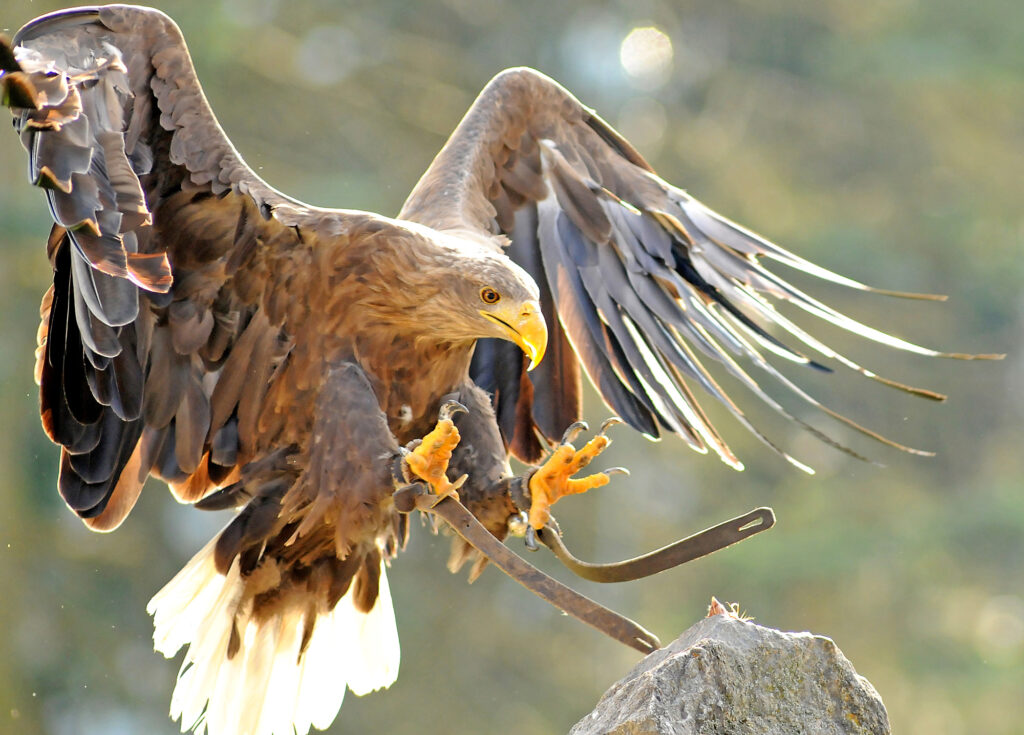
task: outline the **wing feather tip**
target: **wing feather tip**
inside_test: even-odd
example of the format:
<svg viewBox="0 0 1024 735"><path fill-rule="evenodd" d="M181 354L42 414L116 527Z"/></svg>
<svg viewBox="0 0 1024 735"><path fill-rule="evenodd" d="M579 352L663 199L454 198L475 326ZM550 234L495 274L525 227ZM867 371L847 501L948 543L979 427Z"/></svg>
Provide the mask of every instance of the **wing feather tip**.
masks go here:
<svg viewBox="0 0 1024 735"><path fill-rule="evenodd" d="M720 457L723 463L738 472L746 471L745 464L733 455L725 455L720 453Z"/></svg>
<svg viewBox="0 0 1024 735"><path fill-rule="evenodd" d="M985 353L981 354L961 353L937 353L936 356L949 359L964 360L975 360L996 361L1006 359L1006 353Z"/></svg>
<svg viewBox="0 0 1024 735"><path fill-rule="evenodd" d="M12 108L37 111L39 106L36 100L38 94L31 82L22 71L5 71L0 80L0 101L5 106Z"/></svg>
<svg viewBox="0 0 1024 735"><path fill-rule="evenodd" d="M881 295L891 297L911 300L915 300L939 302L944 302L948 300L948 295L942 294L907 292L879 288L866 286L864 290Z"/></svg>
<svg viewBox="0 0 1024 735"><path fill-rule="evenodd" d="M817 474L814 468L799 461L795 459L790 457L789 462L798 469L802 471L809 476L813 476Z"/></svg>
<svg viewBox="0 0 1024 735"><path fill-rule="evenodd" d="M939 392L904 384L894 380L865 371L865 375L873 380L889 387L894 388L915 396L942 403L947 400L948 396Z"/></svg>
<svg viewBox="0 0 1024 735"><path fill-rule="evenodd" d="M127 255L127 277L140 288L155 293L168 293L173 285L173 278L166 252L153 254L141 254L131 253Z"/></svg>

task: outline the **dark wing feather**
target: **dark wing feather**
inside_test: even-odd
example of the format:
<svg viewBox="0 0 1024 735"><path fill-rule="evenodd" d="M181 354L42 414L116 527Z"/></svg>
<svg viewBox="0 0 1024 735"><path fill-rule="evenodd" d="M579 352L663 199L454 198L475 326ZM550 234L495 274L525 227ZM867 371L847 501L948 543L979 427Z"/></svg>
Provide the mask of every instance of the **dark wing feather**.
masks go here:
<svg viewBox="0 0 1024 735"><path fill-rule="evenodd" d="M520 207L515 216L515 227L508 251L511 258L521 265L537 282L540 294L541 311L549 328L549 339L545 358L528 378L520 361L517 378L533 386L532 412L526 405L521 412L528 426L534 421L542 436L555 436L579 418L581 411L581 375L579 363L559 319L551 287L546 277L538 240L537 222L538 218L536 206L530 205Z"/></svg>
<svg viewBox="0 0 1024 735"><path fill-rule="evenodd" d="M779 313L774 304L787 301L828 322L873 341L922 355L967 358L975 356L942 353L909 343L848 318L806 294L766 267L772 261L854 289L915 298L941 298L877 290L807 262L724 218L658 176L628 142L552 80L530 69L511 69L499 75L485 89L404 205L401 217L442 229L469 229L508 236L507 254L533 275L554 314L546 313L552 332L554 356L527 377L521 361L514 361L519 374L499 370L494 347L485 346L471 373L478 384L493 393L500 426L513 453L527 461L536 460L536 446L521 451L523 433L553 441L579 413L578 368L565 349L569 344L606 403L632 426L654 437L661 426L683 437L698 451L712 450L734 468L742 466L701 409L690 387L696 385L724 405L739 421L775 451L800 468L808 470L758 431L702 364L702 357L716 362L767 405L830 444L858 456L793 415L744 370L740 362L751 364L793 395L876 440L913 452L828 409L783 375L766 359L770 355L825 371L832 369L817 360L830 360L888 385L941 401L941 395L884 379L835 351ZM533 391L515 388L523 380ZM794 348L779 333L802 345Z"/></svg>
<svg viewBox="0 0 1024 735"><path fill-rule="evenodd" d="M63 446L59 488L68 505L98 530L114 529L131 509L148 474L164 477L181 500L194 501L238 476L238 468L275 441L260 428L259 419L273 370L288 349L285 304L291 303L291 291L282 288L297 259L317 245L321 230L328 241L344 232L347 213L310 208L273 190L247 167L219 126L204 97L178 27L159 11L125 6L65 10L33 21L15 36L13 50L0 40L0 83L28 155L28 178L44 189L55 224L48 245L55 281L43 304L37 367L44 427L52 439Z"/></svg>

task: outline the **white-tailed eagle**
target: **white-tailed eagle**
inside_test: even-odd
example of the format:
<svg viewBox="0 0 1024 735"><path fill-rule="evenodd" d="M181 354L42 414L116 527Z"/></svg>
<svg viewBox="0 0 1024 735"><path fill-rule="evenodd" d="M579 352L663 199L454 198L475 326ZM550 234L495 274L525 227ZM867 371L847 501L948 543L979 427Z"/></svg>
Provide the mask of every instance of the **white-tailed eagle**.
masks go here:
<svg viewBox="0 0 1024 735"><path fill-rule="evenodd" d="M54 280L42 303L36 371L44 429L61 448L59 492L91 529L110 532L129 514L148 475L162 478L181 501L239 510L228 525L151 601L157 649L168 655L188 646L172 701L172 716L210 735L282 735L330 725L348 688L358 695L390 684L398 673L399 647L384 566L407 542L407 516L396 512L392 494L400 483L420 480L441 497L454 494L500 540L525 510L532 528L542 528L556 499L606 482L609 472L573 478L608 443L602 432L579 450L558 438L581 418L581 376L585 373L612 411L644 435L671 434L739 469L742 465L701 409L695 393L708 393L785 460L803 466L758 432L703 366L714 361L768 406L795 421L749 371L875 439L892 443L827 409L775 368L770 360L786 360L822 370L830 362L912 393L940 399L937 394L885 380L829 348L775 309L783 301L870 340L919 354L940 355L854 321L796 288L770 268L776 263L859 290L874 290L814 265L731 222L659 177L626 140L554 81L528 68L504 70L487 85L395 217L309 206L276 191L249 169L219 126L203 94L178 27L156 9L110 6L61 11L31 22L0 50L2 91L28 154L28 179L43 189L55 223L46 244ZM532 506L520 509L509 491L510 455L539 468L524 481ZM460 546L455 566L474 555Z"/></svg>

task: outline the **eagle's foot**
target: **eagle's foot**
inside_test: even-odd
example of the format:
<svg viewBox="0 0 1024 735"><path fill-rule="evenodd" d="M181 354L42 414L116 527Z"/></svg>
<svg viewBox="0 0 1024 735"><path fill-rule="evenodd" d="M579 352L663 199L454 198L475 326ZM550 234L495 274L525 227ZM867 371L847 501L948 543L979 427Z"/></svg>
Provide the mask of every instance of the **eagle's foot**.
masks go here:
<svg viewBox="0 0 1024 735"><path fill-rule="evenodd" d="M468 411L462 404L454 400L448 400L439 409L439 418L436 427L421 439L410 443L407 447L410 451L403 459L408 474L427 483L439 502L445 497L452 496L458 501L458 489L466 482L467 475L462 475L454 482L449 481L446 472L453 452L460 440L460 434L451 417L455 413Z"/></svg>
<svg viewBox="0 0 1024 735"><path fill-rule="evenodd" d="M578 451L571 443L580 432L588 428L585 422L577 422L570 426L563 435L561 443L530 479L531 506L529 512L529 524L532 529L541 530L551 518L550 507L564 496L582 493L590 489L608 484L612 474L628 474L628 470L618 467L580 478L572 477L608 447L611 441L605 434L610 426L623 422L617 417L611 417L603 423L599 432Z"/></svg>

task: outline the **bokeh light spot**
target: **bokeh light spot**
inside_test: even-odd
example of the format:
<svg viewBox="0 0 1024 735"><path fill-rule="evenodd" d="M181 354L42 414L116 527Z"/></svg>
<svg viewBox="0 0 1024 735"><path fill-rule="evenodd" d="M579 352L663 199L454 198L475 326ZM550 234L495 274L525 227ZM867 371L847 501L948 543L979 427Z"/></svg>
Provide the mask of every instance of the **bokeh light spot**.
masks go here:
<svg viewBox="0 0 1024 735"><path fill-rule="evenodd" d="M671 40L668 35L659 29L652 26L633 28L622 41L620 48L620 63L630 77L646 86L651 85L658 86L667 80L672 65L674 53Z"/></svg>
<svg viewBox="0 0 1024 735"><path fill-rule="evenodd" d="M980 654L993 663L1000 665L1018 664L1024 651L1024 600L1014 595L997 595L990 598L980 607L975 620L975 640Z"/></svg>
<svg viewBox="0 0 1024 735"><path fill-rule="evenodd" d="M346 28L335 25L325 25L313 28L302 40L296 52L294 63L296 70L308 84L325 86L340 82L361 64L361 54L358 41L351 31Z"/></svg>

